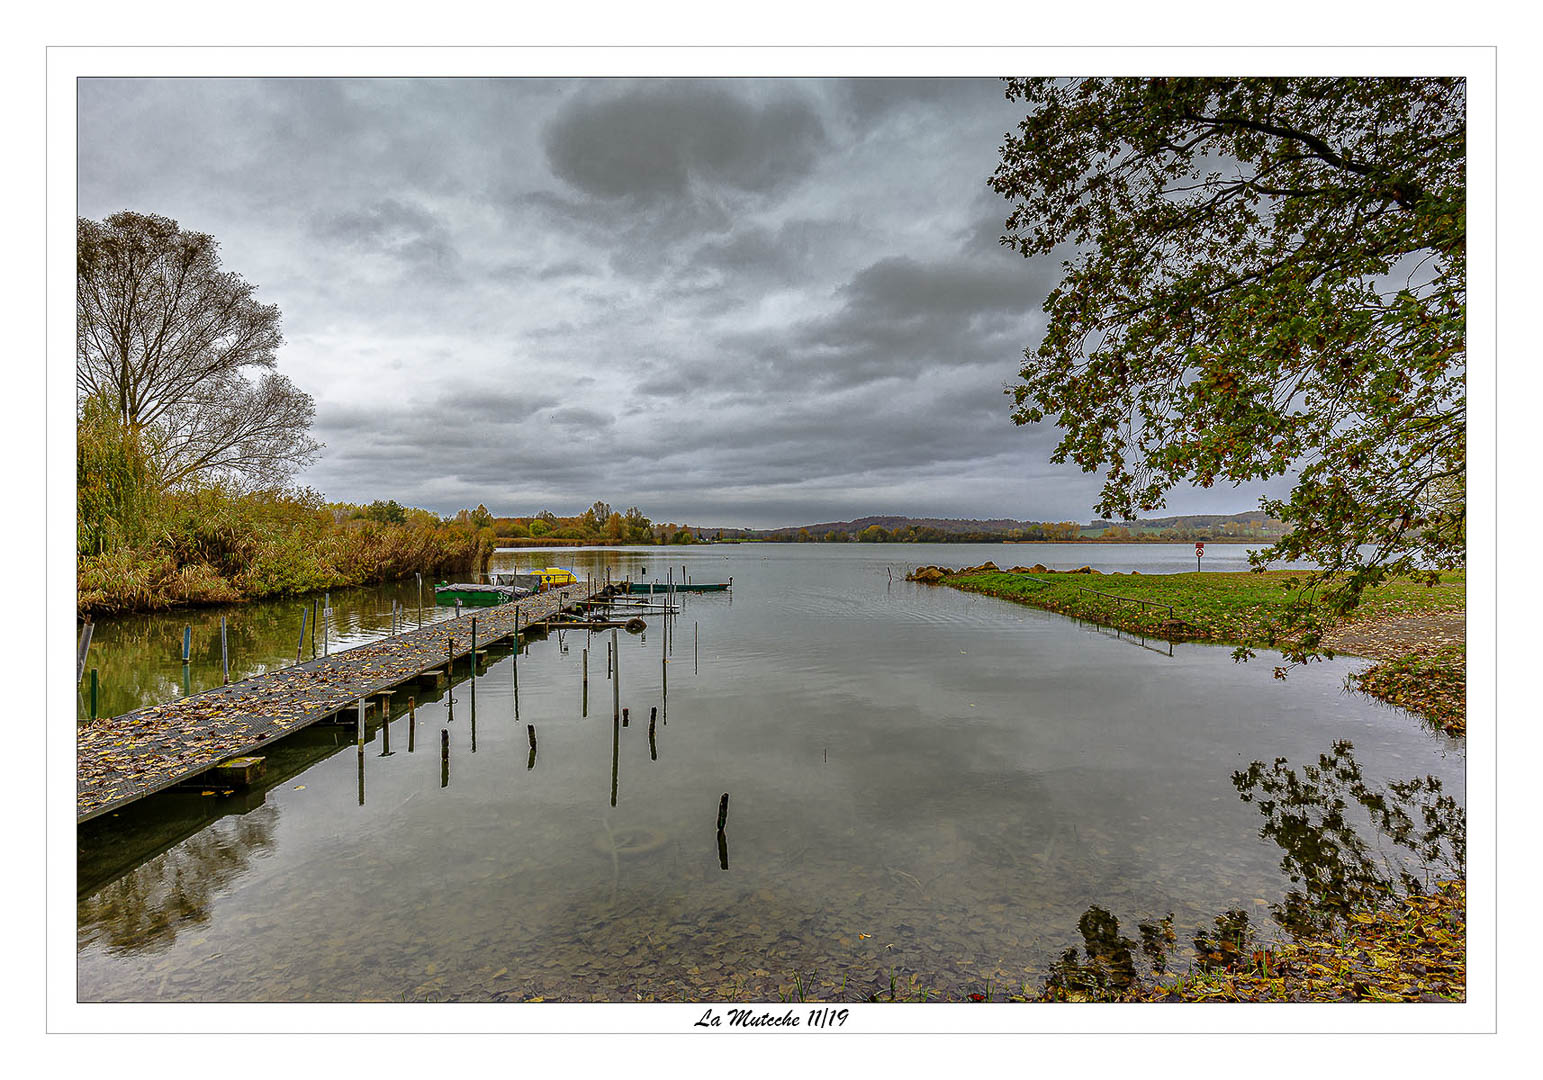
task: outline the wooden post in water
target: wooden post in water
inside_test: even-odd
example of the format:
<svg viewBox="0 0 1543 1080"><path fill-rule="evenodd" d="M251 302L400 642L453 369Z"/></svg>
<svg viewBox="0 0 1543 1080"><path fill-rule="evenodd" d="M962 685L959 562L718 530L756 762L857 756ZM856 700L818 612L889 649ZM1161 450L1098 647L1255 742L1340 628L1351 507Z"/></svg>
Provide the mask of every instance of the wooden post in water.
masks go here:
<svg viewBox="0 0 1543 1080"><path fill-rule="evenodd" d="M476 629L476 618L474 615L471 620L471 676L475 680L476 670L476 646L477 642Z"/></svg>
<svg viewBox="0 0 1543 1080"><path fill-rule="evenodd" d="M447 729L441 729L441 788L448 787L449 771L449 735Z"/></svg>
<svg viewBox="0 0 1543 1080"><path fill-rule="evenodd" d="M698 623L694 621L693 626L693 657L694 673L699 673L698 654Z"/></svg>
<svg viewBox="0 0 1543 1080"><path fill-rule="evenodd" d="M614 657L613 698L613 720L618 720L620 716L619 693L619 658L617 630L613 627L612 634L611 650Z"/></svg>
<svg viewBox="0 0 1543 1080"><path fill-rule="evenodd" d="M90 671L90 700L89 704L90 718L93 722L97 718L99 685L98 669L93 667Z"/></svg>
<svg viewBox="0 0 1543 1080"><path fill-rule="evenodd" d="M226 622L226 618L222 615L221 622L221 647L222 657L223 679L224 684L228 685L230 681L229 676L228 651L227 643Z"/></svg>
<svg viewBox="0 0 1543 1080"><path fill-rule="evenodd" d="M324 593L322 614L323 620L323 657L329 655L330 639L330 627L332 612L330 601L330 591Z"/></svg>
<svg viewBox="0 0 1543 1080"><path fill-rule="evenodd" d="M423 624L422 582L422 576L421 572L415 572L417 587L418 624L420 628Z"/></svg>
<svg viewBox="0 0 1543 1080"><path fill-rule="evenodd" d="M451 685L453 690L453 635L447 638L447 680Z"/></svg>
<svg viewBox="0 0 1543 1080"><path fill-rule="evenodd" d="M721 797L719 807L717 823L717 828L720 833L724 830L728 813L729 793L724 793Z"/></svg>
<svg viewBox="0 0 1543 1080"><path fill-rule="evenodd" d="M314 661L316 657L316 650L315 631L318 609L317 602L314 597L310 614L311 615L310 644L311 657Z"/></svg>
<svg viewBox="0 0 1543 1080"><path fill-rule="evenodd" d="M588 674L588 648L582 649L582 707L581 716L587 717L587 706L589 679Z"/></svg>
<svg viewBox="0 0 1543 1080"><path fill-rule="evenodd" d="M529 752L527 766L528 771L533 769L536 760L537 748L535 730L533 725L527 725L529 744Z"/></svg>
<svg viewBox="0 0 1543 1080"><path fill-rule="evenodd" d="M414 752L415 746L415 697L409 696L409 734L408 753Z"/></svg>
<svg viewBox="0 0 1543 1080"><path fill-rule="evenodd" d="M182 655L182 662L185 666L190 663L191 625L185 625Z"/></svg>
<svg viewBox="0 0 1543 1080"><path fill-rule="evenodd" d="M656 727L655 722L657 715L657 707L651 711L648 734L651 760L657 760L656 735Z"/></svg>
<svg viewBox="0 0 1543 1080"><path fill-rule="evenodd" d="M296 666L302 662L305 641L308 610L302 606L302 625L300 631L299 639L297 643L297 651Z"/></svg>
<svg viewBox="0 0 1543 1080"><path fill-rule="evenodd" d="M81 631L77 656L77 683L79 683L84 671L84 667L89 651L90 643L94 632L94 628L91 618L87 616Z"/></svg>
<svg viewBox="0 0 1543 1080"><path fill-rule="evenodd" d="M356 734L356 742L358 754L362 756L364 751L365 717L366 701L362 697L358 700L357 707Z"/></svg>

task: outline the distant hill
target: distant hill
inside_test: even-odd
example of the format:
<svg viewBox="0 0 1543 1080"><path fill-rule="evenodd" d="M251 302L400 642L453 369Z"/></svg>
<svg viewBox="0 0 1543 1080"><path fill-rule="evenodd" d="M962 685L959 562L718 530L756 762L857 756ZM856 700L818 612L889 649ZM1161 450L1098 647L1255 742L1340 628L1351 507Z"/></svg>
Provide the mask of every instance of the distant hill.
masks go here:
<svg viewBox="0 0 1543 1080"><path fill-rule="evenodd" d="M701 528L699 536L767 540L799 540L854 539L874 528L897 538L932 541L1093 538L1107 529L1126 529L1134 536L1150 538L1156 533L1172 530L1176 539L1193 539L1197 535L1268 537L1280 535L1284 525L1258 511L1229 514L1179 515L1126 522L1096 520L1089 523L999 519L920 518L896 515L873 515L850 520L783 526L769 529ZM869 538L886 539L891 537L870 534Z"/></svg>

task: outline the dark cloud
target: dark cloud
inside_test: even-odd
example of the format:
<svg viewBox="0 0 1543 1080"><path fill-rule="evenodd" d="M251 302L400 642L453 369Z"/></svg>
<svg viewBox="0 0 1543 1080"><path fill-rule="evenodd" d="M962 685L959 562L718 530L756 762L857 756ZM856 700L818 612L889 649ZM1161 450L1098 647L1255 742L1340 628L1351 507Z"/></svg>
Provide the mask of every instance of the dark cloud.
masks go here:
<svg viewBox="0 0 1543 1080"><path fill-rule="evenodd" d="M543 133L543 143L551 168L559 177L585 193L604 199L628 198L647 203L687 198L694 185L765 194L805 175L825 140L823 127L809 104L790 95L757 104L736 95L729 84L707 81L646 82L619 94L605 91L579 98L562 109Z"/></svg>
<svg viewBox="0 0 1543 1080"><path fill-rule="evenodd" d="M317 215L312 228L320 241L340 245L356 254L383 256L395 261L408 273L451 279L458 277L459 256L450 237L449 229L440 217L418 205L396 199L384 199L365 208Z"/></svg>
<svg viewBox="0 0 1543 1080"><path fill-rule="evenodd" d="M909 111L946 111L958 113L976 113L987 103L1000 104L1004 99L1004 85L999 79L981 78L871 77L843 80L840 84L840 99L860 124L867 126L890 114Z"/></svg>

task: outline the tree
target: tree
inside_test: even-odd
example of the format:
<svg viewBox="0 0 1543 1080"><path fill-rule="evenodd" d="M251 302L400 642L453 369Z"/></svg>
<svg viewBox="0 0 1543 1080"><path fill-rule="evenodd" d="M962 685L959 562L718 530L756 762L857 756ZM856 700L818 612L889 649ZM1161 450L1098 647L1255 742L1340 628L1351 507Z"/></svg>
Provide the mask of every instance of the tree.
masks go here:
<svg viewBox="0 0 1543 1080"><path fill-rule="evenodd" d="M1120 79L1009 80L1007 96L1033 109L1003 146L990 186L1013 203L1003 242L1029 257L1068 252L1061 282L1047 300L1048 326L1040 345L1026 350L1012 418L1022 425L1052 417L1065 431L1052 459L1106 471L1097 513L1125 517L1159 508L1175 484L1240 483L1296 474L1289 497L1260 500L1262 510L1290 527L1256 562L1308 559L1323 567L1321 610L1329 617L1354 608L1364 589L1387 577L1463 565L1465 515L1465 86L1459 78ZM1317 646L1319 630L1305 600L1295 611L1300 659Z"/></svg>
<svg viewBox="0 0 1543 1080"><path fill-rule="evenodd" d="M155 494L148 462L141 443L121 423L113 403L95 394L81 402L77 418L77 549L79 554L96 554L135 544L144 539L154 518Z"/></svg>
<svg viewBox="0 0 1543 1080"><path fill-rule="evenodd" d="M115 404L122 427L142 439L162 486L174 486L199 476L210 476L248 487L278 486L314 459L320 446L307 435L315 411L311 398L274 370L275 353L281 342L278 307L256 303L253 286L234 273L221 271L216 241L206 234L182 230L174 220L125 210L100 222L77 219L77 391L82 399L96 395Z"/></svg>
<svg viewBox="0 0 1543 1080"><path fill-rule="evenodd" d="M611 514L610 506L605 502L597 500L582 516L582 522L585 529L591 534L597 534L602 530L609 519Z"/></svg>
<svg viewBox="0 0 1543 1080"><path fill-rule="evenodd" d="M634 506L626 510L623 518L625 525L625 538L631 543L647 543L652 541L653 537L651 521L641 511L638 507Z"/></svg>
<svg viewBox="0 0 1543 1080"><path fill-rule="evenodd" d="M358 516L365 519L388 524L395 523L402 523L406 521L406 508L400 505L395 499L387 501L376 500L359 511Z"/></svg>

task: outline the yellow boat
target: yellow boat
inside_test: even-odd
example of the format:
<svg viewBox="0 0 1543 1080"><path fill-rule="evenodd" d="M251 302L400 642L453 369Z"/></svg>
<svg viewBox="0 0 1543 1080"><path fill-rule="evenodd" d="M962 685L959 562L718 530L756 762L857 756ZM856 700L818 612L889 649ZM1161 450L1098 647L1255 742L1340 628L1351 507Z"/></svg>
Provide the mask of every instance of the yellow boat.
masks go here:
<svg viewBox="0 0 1543 1080"><path fill-rule="evenodd" d="M556 567L547 567L543 569L504 571L496 571L489 576L495 585L511 585L527 588L534 592L542 592L550 589L579 583L578 577L571 571Z"/></svg>

